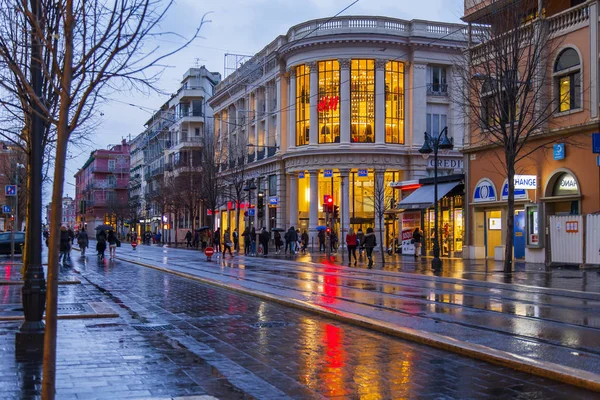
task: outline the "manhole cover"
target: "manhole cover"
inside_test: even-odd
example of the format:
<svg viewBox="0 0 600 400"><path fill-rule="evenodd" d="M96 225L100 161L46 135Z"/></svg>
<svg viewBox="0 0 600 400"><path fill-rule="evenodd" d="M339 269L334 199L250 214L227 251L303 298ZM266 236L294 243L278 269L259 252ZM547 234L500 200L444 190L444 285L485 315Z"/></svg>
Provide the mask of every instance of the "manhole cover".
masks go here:
<svg viewBox="0 0 600 400"><path fill-rule="evenodd" d="M293 324L283 321L261 321L263 322L258 322L251 325L252 327L257 328L277 328L284 327L292 325Z"/></svg>
<svg viewBox="0 0 600 400"><path fill-rule="evenodd" d="M165 325L133 325L133 328L139 331L146 332L166 331L175 329L175 327L171 325L167 324Z"/></svg>

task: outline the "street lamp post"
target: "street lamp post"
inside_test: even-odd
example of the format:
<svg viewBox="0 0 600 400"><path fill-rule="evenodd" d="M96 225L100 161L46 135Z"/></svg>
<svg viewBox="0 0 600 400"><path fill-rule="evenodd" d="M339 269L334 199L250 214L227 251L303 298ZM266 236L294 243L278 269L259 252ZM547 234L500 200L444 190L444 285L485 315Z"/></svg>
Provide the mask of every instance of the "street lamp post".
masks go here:
<svg viewBox="0 0 600 400"><path fill-rule="evenodd" d="M435 270L439 270L442 266L442 262L440 258L439 235L438 230L438 184L437 180L438 176L438 150L449 150L453 149L453 141L448 138L448 128L444 127L436 137L429 135L426 131L424 134L425 138L424 143L419 152L424 155L434 154L434 236L432 268Z"/></svg>

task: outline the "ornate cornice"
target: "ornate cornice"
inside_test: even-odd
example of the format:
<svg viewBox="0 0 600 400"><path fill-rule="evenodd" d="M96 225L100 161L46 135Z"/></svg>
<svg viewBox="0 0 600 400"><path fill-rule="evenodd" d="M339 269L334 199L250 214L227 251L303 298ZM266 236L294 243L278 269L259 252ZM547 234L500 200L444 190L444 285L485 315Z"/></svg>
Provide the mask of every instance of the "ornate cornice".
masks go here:
<svg viewBox="0 0 600 400"><path fill-rule="evenodd" d="M390 151L388 154L374 154L368 150L364 152L335 153L287 155L284 160L285 164L285 168L287 172L311 170L313 171L328 168L348 171L353 168L361 168L374 169L383 171L387 169L398 170L405 169L409 164L410 155Z"/></svg>
<svg viewBox="0 0 600 400"><path fill-rule="evenodd" d="M289 78L295 77L296 75L296 66L290 66L292 67L288 67L286 71L288 75Z"/></svg>

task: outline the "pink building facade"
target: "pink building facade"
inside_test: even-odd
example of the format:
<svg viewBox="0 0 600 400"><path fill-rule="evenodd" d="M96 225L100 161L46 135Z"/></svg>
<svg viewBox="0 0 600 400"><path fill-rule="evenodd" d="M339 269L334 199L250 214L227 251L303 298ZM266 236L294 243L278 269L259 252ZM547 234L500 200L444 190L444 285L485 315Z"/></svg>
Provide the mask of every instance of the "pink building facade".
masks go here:
<svg viewBox="0 0 600 400"><path fill-rule="evenodd" d="M85 227L89 235L95 235L95 227L102 224L110 224L120 233L129 215L128 196L128 188L130 176L130 150L128 142L124 139L121 144L113 146L107 150L100 149L92 152L89 159L75 175L76 181L76 203L77 225Z"/></svg>

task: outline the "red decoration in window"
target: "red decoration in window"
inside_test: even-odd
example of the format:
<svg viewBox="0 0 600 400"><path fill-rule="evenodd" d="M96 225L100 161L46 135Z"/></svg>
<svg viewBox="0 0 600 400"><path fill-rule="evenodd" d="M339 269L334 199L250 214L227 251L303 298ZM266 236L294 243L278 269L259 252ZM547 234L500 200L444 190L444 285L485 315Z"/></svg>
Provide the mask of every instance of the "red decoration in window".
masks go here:
<svg viewBox="0 0 600 400"><path fill-rule="evenodd" d="M325 96L320 99L317 105L317 108L318 112L323 112L327 111L338 110L337 109L339 102L339 96Z"/></svg>

